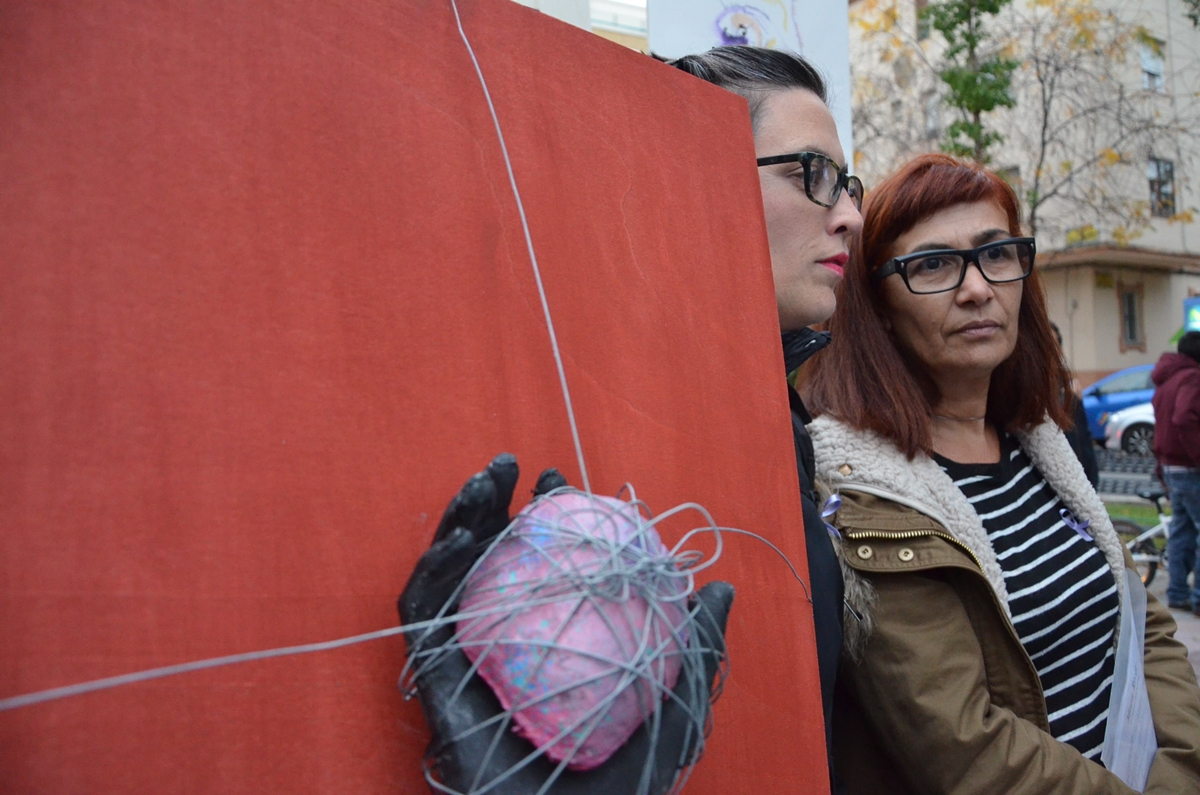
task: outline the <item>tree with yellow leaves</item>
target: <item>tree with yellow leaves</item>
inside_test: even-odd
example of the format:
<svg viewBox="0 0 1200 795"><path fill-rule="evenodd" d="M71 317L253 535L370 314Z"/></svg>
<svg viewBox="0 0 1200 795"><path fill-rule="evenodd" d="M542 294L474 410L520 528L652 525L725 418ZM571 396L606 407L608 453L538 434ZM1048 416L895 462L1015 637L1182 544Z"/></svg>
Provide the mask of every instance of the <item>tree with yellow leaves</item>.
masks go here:
<svg viewBox="0 0 1200 795"><path fill-rule="evenodd" d="M927 22L945 39L946 45L940 56L943 66L937 73L946 87L945 101L961 115L944 130L942 148L947 152L986 164L990 160L989 149L1003 140L1002 135L985 122L984 115L1000 108L1012 108L1015 103L1011 90L1011 77L1018 64L1014 59L1005 56L995 44L991 31L996 17L1012 0L936 0L919 12L920 22Z"/></svg>
<svg viewBox="0 0 1200 795"><path fill-rule="evenodd" d="M1155 154L1178 159L1183 139L1195 137L1196 104L1193 98L1168 97L1163 85L1146 82L1137 69L1139 58L1162 58L1161 43L1142 25L1124 18L1114 7L1102 8L1093 0L1035 0L1013 15L1010 42L1021 55L1021 65L1014 77L1014 88L1024 106L1008 123L1015 151L1027 157L1022 175L1029 225L1034 233L1052 216L1058 231L1089 224L1107 228L1116 242L1128 242L1151 220L1151 207L1145 193L1146 158Z"/></svg>
<svg viewBox="0 0 1200 795"><path fill-rule="evenodd" d="M1013 64L1009 94L1014 104L998 103L977 131L988 137L981 153L1017 187L1022 196L1030 230L1061 245L1069 229L1090 228L1089 238L1102 234L1118 243L1127 243L1164 212L1163 204L1152 205L1147 189L1147 165L1152 158L1173 161L1186 174L1190 152L1200 151L1200 74L1177 80L1173 87L1146 71L1146 63L1163 59L1162 44L1145 26L1138 6L1113 0L1017 0L980 19L987 25L988 56ZM947 42L940 36L923 35L915 0L860 0L852 6L852 69L855 79L854 119L857 169L870 182L918 152L935 148L946 133L933 117L939 104L944 108L949 93L938 77L949 67ZM1190 220L1192 210L1171 206L1172 220Z"/></svg>

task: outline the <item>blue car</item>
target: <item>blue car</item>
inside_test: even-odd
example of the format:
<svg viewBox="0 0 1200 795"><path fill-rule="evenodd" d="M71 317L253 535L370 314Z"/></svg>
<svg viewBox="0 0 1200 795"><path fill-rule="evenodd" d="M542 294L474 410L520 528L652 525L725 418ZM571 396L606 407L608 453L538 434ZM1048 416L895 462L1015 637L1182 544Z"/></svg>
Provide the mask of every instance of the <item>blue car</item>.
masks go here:
<svg viewBox="0 0 1200 795"><path fill-rule="evenodd" d="M1096 382L1083 391L1083 404L1092 438L1100 442L1105 441L1105 424L1110 414L1125 408L1150 401L1156 389L1150 378L1154 365L1148 364L1128 368L1118 371Z"/></svg>

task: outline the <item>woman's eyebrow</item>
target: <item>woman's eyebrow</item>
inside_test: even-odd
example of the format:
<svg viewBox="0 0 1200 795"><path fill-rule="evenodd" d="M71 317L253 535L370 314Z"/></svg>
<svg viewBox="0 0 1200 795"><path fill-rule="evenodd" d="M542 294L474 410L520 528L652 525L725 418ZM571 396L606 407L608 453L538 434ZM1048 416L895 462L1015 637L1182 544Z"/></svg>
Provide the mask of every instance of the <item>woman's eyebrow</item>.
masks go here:
<svg viewBox="0 0 1200 795"><path fill-rule="evenodd" d="M994 240L1005 238L1012 235L1007 229L996 228L979 233L972 238L973 245L978 246Z"/></svg>
<svg viewBox="0 0 1200 795"><path fill-rule="evenodd" d="M847 163L840 161L832 154L819 147L814 147L809 149L809 151L813 151L824 156L835 164L840 170L847 171L849 167Z"/></svg>
<svg viewBox="0 0 1200 795"><path fill-rule="evenodd" d="M823 156L836 164L840 168L844 170L849 167L845 164L840 162L831 154L821 146L805 145L801 145L787 150L790 152L796 153L803 152L813 152Z"/></svg>
<svg viewBox="0 0 1200 795"><path fill-rule="evenodd" d="M995 228L974 235L970 240L974 247L999 239L1010 237L1010 232L1006 229ZM918 244L913 247L910 253L939 250L957 250L953 244L937 241L927 241Z"/></svg>
<svg viewBox="0 0 1200 795"><path fill-rule="evenodd" d="M939 250L955 250L954 246L948 243L933 241L928 241L914 245L909 253L916 253Z"/></svg>

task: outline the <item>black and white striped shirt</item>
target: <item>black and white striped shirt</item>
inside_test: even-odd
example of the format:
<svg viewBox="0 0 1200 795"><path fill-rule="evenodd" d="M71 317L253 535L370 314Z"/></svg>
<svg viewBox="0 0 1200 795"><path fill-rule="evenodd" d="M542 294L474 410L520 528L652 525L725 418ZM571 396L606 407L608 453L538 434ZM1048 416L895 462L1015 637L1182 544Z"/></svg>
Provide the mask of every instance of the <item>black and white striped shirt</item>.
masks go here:
<svg viewBox="0 0 1200 795"><path fill-rule="evenodd" d="M1105 731L1114 667L1114 636L1119 610L1118 589L1104 554L1061 517L1062 502L1011 435L1003 435L1001 462L981 465L958 464L938 455L936 460L970 502L981 519L1002 570L1015 629L1040 678L1048 709L1050 732L1057 739L1078 749L1085 757L1099 762Z"/></svg>

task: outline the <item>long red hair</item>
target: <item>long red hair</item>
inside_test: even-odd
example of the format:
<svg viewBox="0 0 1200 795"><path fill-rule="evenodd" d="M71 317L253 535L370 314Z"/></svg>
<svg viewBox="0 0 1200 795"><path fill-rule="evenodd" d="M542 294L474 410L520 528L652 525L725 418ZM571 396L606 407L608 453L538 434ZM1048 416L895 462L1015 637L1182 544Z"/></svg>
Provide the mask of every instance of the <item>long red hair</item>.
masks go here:
<svg viewBox="0 0 1200 795"><path fill-rule="evenodd" d="M1013 190L1004 180L983 167L941 154L924 154L907 163L867 194L862 208L864 223L861 235L852 242L850 260L838 292L838 308L829 324L833 343L801 371L806 403L816 416L828 412L855 428L874 431L892 442L909 457L932 450L931 410L938 397L936 386L917 362L902 354L884 325L885 305L870 275L893 256L894 241L922 220L942 210L959 204L992 201L1007 214L1011 234L1020 235L1019 203ZM992 372L986 415L993 426L1010 431L1028 430L1048 418L1064 428L1072 427L1065 403L1070 377L1049 321L1039 273L1035 270L1025 282L1018 318L1018 340L1013 353Z"/></svg>

